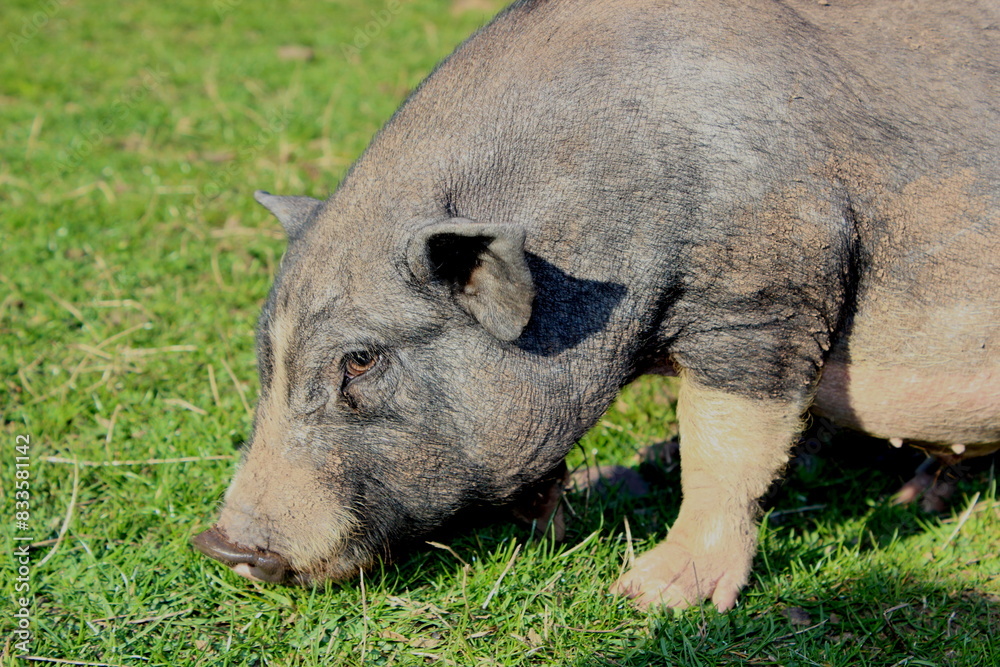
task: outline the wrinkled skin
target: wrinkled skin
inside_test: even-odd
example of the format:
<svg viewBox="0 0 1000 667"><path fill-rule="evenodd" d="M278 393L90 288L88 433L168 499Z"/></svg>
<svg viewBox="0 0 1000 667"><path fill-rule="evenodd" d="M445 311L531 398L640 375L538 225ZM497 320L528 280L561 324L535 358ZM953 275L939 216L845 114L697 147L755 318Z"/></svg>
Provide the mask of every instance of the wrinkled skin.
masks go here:
<svg viewBox="0 0 1000 667"><path fill-rule="evenodd" d="M289 247L257 328L261 389L253 435L214 529L196 539L199 548L252 578L303 582L343 579L399 551L465 508L511 502L524 487L555 474L572 444L600 417L620 388L642 373L670 371L681 376L679 404L683 504L666 540L646 554L612 588L644 604L686 605L706 599L730 609L748 578L755 545L757 499L781 471L808 409L856 429L968 456L988 453L1000 443L1000 118L997 107L1000 17L994 3L909 2L906 12L889 2L679 2L539 0L516 4L457 50L403 105L327 201L257 194L288 230Z"/></svg>

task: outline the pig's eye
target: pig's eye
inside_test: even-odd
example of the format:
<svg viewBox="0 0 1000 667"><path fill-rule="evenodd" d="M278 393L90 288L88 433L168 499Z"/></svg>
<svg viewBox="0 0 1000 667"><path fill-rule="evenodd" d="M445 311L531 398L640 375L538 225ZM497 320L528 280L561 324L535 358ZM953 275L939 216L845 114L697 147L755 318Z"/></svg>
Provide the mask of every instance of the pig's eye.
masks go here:
<svg viewBox="0 0 1000 667"><path fill-rule="evenodd" d="M356 352L348 355L345 361L344 371L345 381L350 381L364 374L373 368L378 362L380 357L377 353L369 352Z"/></svg>

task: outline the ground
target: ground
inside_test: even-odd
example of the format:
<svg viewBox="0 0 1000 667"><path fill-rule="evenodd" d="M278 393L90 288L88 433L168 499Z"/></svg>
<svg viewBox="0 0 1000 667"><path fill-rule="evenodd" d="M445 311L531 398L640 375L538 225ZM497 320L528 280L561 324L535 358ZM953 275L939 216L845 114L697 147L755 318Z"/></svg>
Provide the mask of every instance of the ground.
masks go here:
<svg viewBox="0 0 1000 667"><path fill-rule="evenodd" d="M449 51L499 6L489 1L290 2L283 8L257 1L130 3L14 0L0 16L0 212L0 409L3 415L3 539L14 559L0 559L4 596L0 627L2 664L17 664L19 598L30 594L30 657L97 665L298 665L331 664L580 665L975 665L1000 664L1000 511L991 461L972 468L942 516L890 504L890 494L919 461L884 444L817 427L805 441L787 482L769 495L754 575L736 610L724 616L702 606L675 615L641 612L605 591L631 557L661 540L679 505L677 469L669 462L639 464L638 452L675 434L671 380L647 377L625 393L570 457L571 466L622 465L642 473L650 494L575 492L568 497L566 542L558 546L513 523L475 528L351 583L312 591L254 585L191 550L188 538L211 522L249 428L256 387L251 330L285 243L275 220L252 201L253 189L321 197L329 192L405 94ZM27 456L29 508L15 506L16 456ZM16 547L30 544L29 591L19 590Z"/></svg>

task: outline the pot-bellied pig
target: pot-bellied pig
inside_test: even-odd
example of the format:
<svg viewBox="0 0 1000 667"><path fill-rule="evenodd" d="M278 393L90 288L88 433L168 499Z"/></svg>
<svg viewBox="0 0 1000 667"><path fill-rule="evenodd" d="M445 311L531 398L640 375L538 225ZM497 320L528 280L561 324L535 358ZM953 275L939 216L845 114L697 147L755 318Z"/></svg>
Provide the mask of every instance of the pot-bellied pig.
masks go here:
<svg viewBox="0 0 1000 667"><path fill-rule="evenodd" d="M261 390L252 436L214 527L196 538L198 548L252 578L301 582L345 579L406 547L465 508L505 503L560 468L571 446L596 422L625 384L647 372L677 373L683 502L665 540L639 558L612 588L644 604L679 606L709 599L723 610L734 606L755 555L757 501L784 467L808 410L875 436L913 441L952 456L986 454L1000 444L1000 12L996 2L755 0L526 0L516 3L462 45L402 104L328 200L256 194L287 230L289 246L258 323L257 344Z"/></svg>

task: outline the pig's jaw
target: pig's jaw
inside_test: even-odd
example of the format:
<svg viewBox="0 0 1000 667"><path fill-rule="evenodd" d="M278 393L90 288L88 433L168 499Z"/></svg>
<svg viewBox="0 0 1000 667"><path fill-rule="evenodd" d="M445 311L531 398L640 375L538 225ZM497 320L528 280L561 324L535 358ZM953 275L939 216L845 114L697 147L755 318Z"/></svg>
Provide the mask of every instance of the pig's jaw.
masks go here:
<svg viewBox="0 0 1000 667"><path fill-rule="evenodd" d="M264 583L278 583L286 585L295 585L308 587L320 585L327 581L341 581L351 579L358 575L356 569L353 574L340 577L320 577L291 570L284 571L279 579L270 578L269 573L262 572L260 568L244 563L240 563L230 567L234 573L249 580Z"/></svg>

